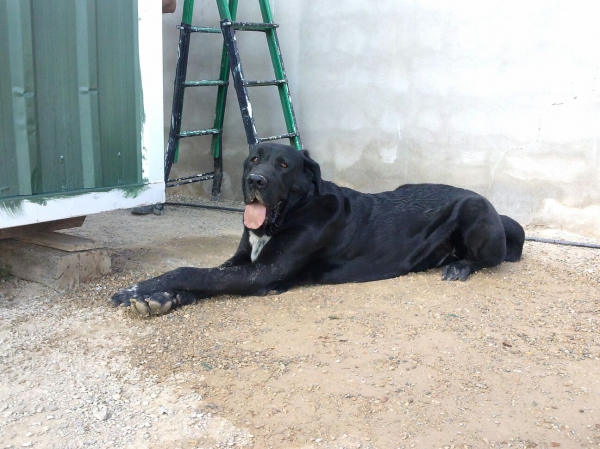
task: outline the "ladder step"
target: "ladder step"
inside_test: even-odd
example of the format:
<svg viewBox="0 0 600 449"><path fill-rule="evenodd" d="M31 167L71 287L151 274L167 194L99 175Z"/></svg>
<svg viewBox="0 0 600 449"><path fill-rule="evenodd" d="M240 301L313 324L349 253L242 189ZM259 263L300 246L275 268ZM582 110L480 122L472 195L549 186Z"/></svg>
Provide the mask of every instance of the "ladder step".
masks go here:
<svg viewBox="0 0 600 449"><path fill-rule="evenodd" d="M221 29L216 27L205 27L191 26L188 28L190 32L211 33L215 34L219 34L221 33ZM181 26L177 26L177 28L181 29L182 27Z"/></svg>
<svg viewBox="0 0 600 449"><path fill-rule="evenodd" d="M210 86L219 86L228 85L228 82L227 82L220 80L198 80L196 81L187 81L183 83L184 88L185 87L189 87Z"/></svg>
<svg viewBox="0 0 600 449"><path fill-rule="evenodd" d="M216 174L215 172L209 172L173 179L169 179L167 182L166 187L169 188L187 184L205 181L215 178Z"/></svg>
<svg viewBox="0 0 600 449"><path fill-rule="evenodd" d="M244 85L250 87L263 86L282 85L287 83L287 80L266 80L262 81L244 81Z"/></svg>
<svg viewBox="0 0 600 449"><path fill-rule="evenodd" d="M291 138L295 137L299 135L299 133L289 133L287 134L277 135L264 138L258 138L258 141L261 142L271 141L283 139L287 138Z"/></svg>
<svg viewBox="0 0 600 449"><path fill-rule="evenodd" d="M218 134L219 134L223 133L221 129L203 129L199 130L183 131L178 134L178 138L182 138L200 136Z"/></svg>
<svg viewBox="0 0 600 449"><path fill-rule="evenodd" d="M227 21L223 21L222 24L224 26L232 26L235 30L246 31L261 31L265 32L277 28L279 25L275 23L265 23L247 22Z"/></svg>

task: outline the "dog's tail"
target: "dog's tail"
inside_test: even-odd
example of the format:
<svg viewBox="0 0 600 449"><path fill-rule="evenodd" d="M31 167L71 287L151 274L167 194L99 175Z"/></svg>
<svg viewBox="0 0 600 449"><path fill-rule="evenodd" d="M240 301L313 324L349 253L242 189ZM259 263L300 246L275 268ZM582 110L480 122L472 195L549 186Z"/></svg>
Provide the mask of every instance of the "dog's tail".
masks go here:
<svg viewBox="0 0 600 449"><path fill-rule="evenodd" d="M511 218L504 215L500 215L501 220L504 228L506 239L506 250L507 248L506 256L504 260L510 262L515 262L520 260L525 239L525 232L521 225Z"/></svg>

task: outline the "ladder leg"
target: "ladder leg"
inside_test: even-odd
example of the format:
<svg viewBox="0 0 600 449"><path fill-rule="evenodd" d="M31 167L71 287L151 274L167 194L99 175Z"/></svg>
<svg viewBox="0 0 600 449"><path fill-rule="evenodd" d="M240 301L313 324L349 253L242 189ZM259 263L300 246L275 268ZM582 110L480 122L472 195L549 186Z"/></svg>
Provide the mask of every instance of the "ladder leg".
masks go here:
<svg viewBox="0 0 600 449"><path fill-rule="evenodd" d="M272 16L268 0L259 0L262 16L264 23L237 22L228 15L226 9L223 5L224 0L217 0L221 17L221 29L228 52L232 75L248 144L251 149L261 142L288 138L291 144L298 150L302 149L299 130L297 126L288 85L276 32L277 24L273 23ZM277 85L287 130L287 134L278 135L260 138L258 137L247 87ZM276 80L254 81L247 81L244 76L236 38L236 30L265 32Z"/></svg>
<svg viewBox="0 0 600 449"><path fill-rule="evenodd" d="M213 128L223 130L227 93L228 89L229 69L229 62L226 45L223 43L219 78L224 84L218 87L216 104L215 117ZM211 143L211 152L214 158L214 174L211 196L211 201L217 201L219 197L221 189L223 174L223 160L222 156L223 132L213 135ZM225 9L225 0L219 0L218 5L221 13L225 13L234 20L237 12L238 0L229 0L228 10Z"/></svg>
<svg viewBox="0 0 600 449"><path fill-rule="evenodd" d="M212 135L211 150L214 160L214 175L211 196L211 201L217 201L219 197L221 188L223 173L223 161L222 154L223 132ZM218 87L214 123L213 128L222 130L224 123L224 116L226 104L227 90L228 85L224 84ZM223 46L220 70L219 79L225 83L228 81L229 73L229 63L224 44Z"/></svg>
<svg viewBox="0 0 600 449"><path fill-rule="evenodd" d="M229 58L234 85L236 92L248 144L251 149L259 143L256 127L252 113L252 109L244 79L243 71L232 22L228 19L221 20L221 28L223 35Z"/></svg>
<svg viewBox="0 0 600 449"><path fill-rule="evenodd" d="M295 134L295 136L290 138L290 142L296 149L301 150L302 146L301 140L294 112L288 83L276 30L275 28L269 28L266 33L266 38L273 67L276 78L286 80L286 83L277 86L288 134ZM259 0L262 18L265 23L273 23L273 17L268 0Z"/></svg>
<svg viewBox="0 0 600 449"><path fill-rule="evenodd" d="M165 156L165 184L168 180L172 166L176 158L176 154L179 146L179 136L181 129L181 123L183 107L184 93L185 89L184 84L186 76L189 51L190 34L189 29L190 25L182 22L180 28L180 34L178 48L178 55L174 85L174 89L170 128L166 155Z"/></svg>

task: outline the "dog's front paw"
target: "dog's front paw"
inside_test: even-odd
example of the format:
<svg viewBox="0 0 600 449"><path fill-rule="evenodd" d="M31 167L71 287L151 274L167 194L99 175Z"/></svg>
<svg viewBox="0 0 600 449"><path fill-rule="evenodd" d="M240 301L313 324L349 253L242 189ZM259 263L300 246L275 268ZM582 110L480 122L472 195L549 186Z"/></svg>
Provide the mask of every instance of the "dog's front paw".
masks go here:
<svg viewBox="0 0 600 449"><path fill-rule="evenodd" d="M444 267L442 277L443 280L447 280L451 281L456 280L465 281L469 276L471 272L471 267L467 264L463 262L459 261L458 262L454 262Z"/></svg>
<svg viewBox="0 0 600 449"><path fill-rule="evenodd" d="M144 298L131 298L129 309L133 312L143 317L163 315L171 310L174 300L174 296L168 292L158 292L160 293L155 293L148 297Z"/></svg>
<svg viewBox="0 0 600 449"><path fill-rule="evenodd" d="M149 295L145 295L141 293L137 285L130 288L122 290L112 296L111 301L115 307L126 307L134 313L145 318L152 315L162 315L170 311L173 305L174 295L168 292L159 292Z"/></svg>

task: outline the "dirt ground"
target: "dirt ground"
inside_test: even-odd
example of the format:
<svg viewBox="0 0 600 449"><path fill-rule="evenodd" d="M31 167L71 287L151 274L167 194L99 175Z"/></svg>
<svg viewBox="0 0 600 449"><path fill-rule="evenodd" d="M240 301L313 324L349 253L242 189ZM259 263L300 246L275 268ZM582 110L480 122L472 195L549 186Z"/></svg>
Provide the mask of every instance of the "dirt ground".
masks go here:
<svg viewBox="0 0 600 449"><path fill-rule="evenodd" d="M600 250L526 242L523 261L476 273L466 282L442 282L439 269L380 282L304 288L271 297L217 297L154 319L141 319L111 306L108 299L119 288L182 265L215 266L234 253L241 230L241 214L168 206L164 216L132 216L127 210L89 216L82 228L67 231L102 242L113 254L113 274L93 284L62 295L40 285L8 277L0 278L0 448L223 448L230 447L285 448L587 448L600 446ZM593 240L550 229L528 227L527 235L599 243Z"/></svg>

